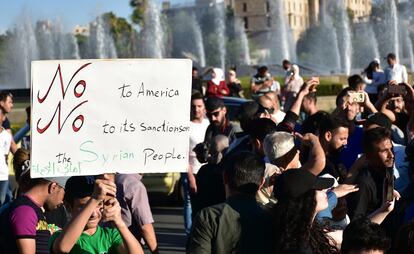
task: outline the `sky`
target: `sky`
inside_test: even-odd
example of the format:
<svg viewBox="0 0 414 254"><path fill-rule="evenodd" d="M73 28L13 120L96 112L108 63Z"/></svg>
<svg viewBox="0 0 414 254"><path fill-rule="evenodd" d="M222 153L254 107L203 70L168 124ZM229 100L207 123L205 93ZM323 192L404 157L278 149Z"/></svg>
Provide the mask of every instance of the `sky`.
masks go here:
<svg viewBox="0 0 414 254"><path fill-rule="evenodd" d="M8 29L13 27L19 19L26 15L30 17L33 20L53 20L60 19L66 31L72 31L75 25L86 25L101 13L112 11L118 16L128 18L132 12L132 9L129 5L129 0L0 0L0 35ZM178 4L191 2L193 0L170 0L171 4ZM163 0L151 0L160 3Z"/></svg>

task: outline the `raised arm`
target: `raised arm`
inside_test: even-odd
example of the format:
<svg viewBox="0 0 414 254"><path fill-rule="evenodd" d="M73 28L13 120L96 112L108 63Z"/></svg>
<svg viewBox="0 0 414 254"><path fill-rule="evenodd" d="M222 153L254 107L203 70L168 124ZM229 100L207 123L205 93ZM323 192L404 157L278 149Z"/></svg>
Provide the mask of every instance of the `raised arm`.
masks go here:
<svg viewBox="0 0 414 254"><path fill-rule="evenodd" d="M116 198L113 198L105 202L105 206L103 218L105 222L113 221L121 236L122 236L123 242L118 247L117 252L121 254L128 254L126 253L133 254L144 254L143 250L140 244L133 234L130 231L125 223L122 219L121 212L121 208Z"/></svg>
<svg viewBox="0 0 414 254"><path fill-rule="evenodd" d="M300 138L303 144L310 147L310 152L309 157L305 164L301 168L309 171L313 174L317 176L321 173L325 166L326 161L325 154L319 141L319 138L313 134L309 133L307 133L303 136L297 133L296 136Z"/></svg>
<svg viewBox="0 0 414 254"><path fill-rule="evenodd" d="M69 253L81 235L90 217L94 211L97 207L102 205L102 203L107 196L116 196L116 185L112 181L100 179L96 181L93 194L83 209L76 215L72 219L67 226L63 229L62 233L58 236L54 242L52 247L53 253Z"/></svg>

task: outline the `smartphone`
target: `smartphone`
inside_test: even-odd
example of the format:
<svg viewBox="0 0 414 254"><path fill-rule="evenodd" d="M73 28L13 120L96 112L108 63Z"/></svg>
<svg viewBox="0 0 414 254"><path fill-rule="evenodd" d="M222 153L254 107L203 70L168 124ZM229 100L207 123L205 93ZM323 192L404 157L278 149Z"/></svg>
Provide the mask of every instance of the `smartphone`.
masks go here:
<svg viewBox="0 0 414 254"><path fill-rule="evenodd" d="M350 102L352 102L363 103L365 99L365 97L364 93L360 92L353 92L355 93L350 93Z"/></svg>
<svg viewBox="0 0 414 254"><path fill-rule="evenodd" d="M386 169L386 174L384 183L385 187L384 185L385 196L387 201L393 201L394 197L394 188L395 183L394 179L393 168L391 167Z"/></svg>
<svg viewBox="0 0 414 254"><path fill-rule="evenodd" d="M388 90L387 88L388 93L402 95L406 94L406 87L399 85L388 85Z"/></svg>

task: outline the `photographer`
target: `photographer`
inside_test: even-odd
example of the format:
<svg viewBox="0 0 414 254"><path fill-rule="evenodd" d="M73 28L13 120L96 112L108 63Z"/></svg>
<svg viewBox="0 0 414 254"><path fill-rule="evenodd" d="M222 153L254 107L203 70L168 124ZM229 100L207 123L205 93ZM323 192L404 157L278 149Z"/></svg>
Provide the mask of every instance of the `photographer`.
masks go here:
<svg viewBox="0 0 414 254"><path fill-rule="evenodd" d="M393 124L392 131L393 129L393 141L400 144L405 145L407 142L407 126L409 119L409 115L411 111L412 105L413 100L414 102L414 91L412 87L405 83L398 84L394 81L390 81L387 85L380 87L379 92L379 98L376 107L383 113L387 115L390 119Z"/></svg>
<svg viewBox="0 0 414 254"><path fill-rule="evenodd" d="M280 91L280 84L276 81L274 81L266 66L262 66L257 69L257 74L254 75L251 80L251 88L252 98L256 98L266 93L271 91L276 92Z"/></svg>
<svg viewBox="0 0 414 254"><path fill-rule="evenodd" d="M194 148L194 152L196 153L198 161L202 163L206 163L209 155L209 149L215 136L220 135L220 134L228 137L230 143L236 138L235 133L235 128L228 118L227 115L227 110L222 99L214 97L209 97L206 102L205 105L207 113L206 114L209 120L210 120L210 124L207 129L205 135L204 142L199 144Z"/></svg>

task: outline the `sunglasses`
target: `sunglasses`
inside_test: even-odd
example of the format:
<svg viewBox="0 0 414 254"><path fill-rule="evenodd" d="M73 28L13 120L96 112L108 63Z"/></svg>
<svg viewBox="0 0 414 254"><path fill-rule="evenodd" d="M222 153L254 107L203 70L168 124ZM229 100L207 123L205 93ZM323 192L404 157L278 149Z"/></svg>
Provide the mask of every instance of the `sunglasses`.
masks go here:
<svg viewBox="0 0 414 254"><path fill-rule="evenodd" d="M212 116L217 117L220 115L220 110L213 112L207 112L206 114L208 118L211 118Z"/></svg>
<svg viewBox="0 0 414 254"><path fill-rule="evenodd" d="M273 114L275 110L273 107L269 108L265 108L264 106L264 108L269 114Z"/></svg>

